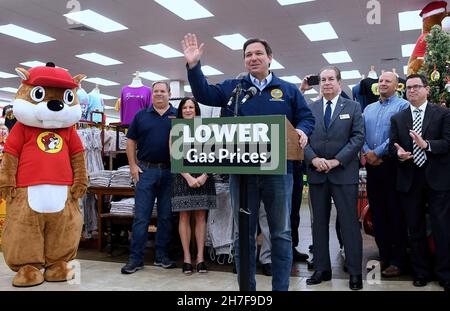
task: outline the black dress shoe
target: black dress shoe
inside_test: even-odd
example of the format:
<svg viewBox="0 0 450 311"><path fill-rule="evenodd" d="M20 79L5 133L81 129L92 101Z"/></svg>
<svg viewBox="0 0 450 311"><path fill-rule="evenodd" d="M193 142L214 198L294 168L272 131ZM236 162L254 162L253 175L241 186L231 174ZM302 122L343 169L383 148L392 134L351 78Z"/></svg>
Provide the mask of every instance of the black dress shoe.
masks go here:
<svg viewBox="0 0 450 311"><path fill-rule="evenodd" d="M267 276L272 276L272 267L271 263L266 263L268 264L263 264L262 267L262 273Z"/></svg>
<svg viewBox="0 0 450 311"><path fill-rule="evenodd" d="M310 278L307 279L306 282L307 285L314 285L319 284L323 281L327 281L331 280L332 275L331 271L315 271Z"/></svg>
<svg viewBox="0 0 450 311"><path fill-rule="evenodd" d="M362 277L362 275L360 274L358 275L350 275L349 282L349 288L352 290L359 290L363 288Z"/></svg>
<svg viewBox="0 0 450 311"><path fill-rule="evenodd" d="M416 287L423 287L427 285L428 281L428 279L424 277L418 276L419 277L415 277L413 281L413 285Z"/></svg>
<svg viewBox="0 0 450 311"><path fill-rule="evenodd" d="M298 251L294 249L293 252L293 261L298 262L306 262L309 257L310 256L304 253L298 252Z"/></svg>
<svg viewBox="0 0 450 311"><path fill-rule="evenodd" d="M450 291L450 280L441 280L440 282L439 280L439 285L444 288L445 291Z"/></svg>

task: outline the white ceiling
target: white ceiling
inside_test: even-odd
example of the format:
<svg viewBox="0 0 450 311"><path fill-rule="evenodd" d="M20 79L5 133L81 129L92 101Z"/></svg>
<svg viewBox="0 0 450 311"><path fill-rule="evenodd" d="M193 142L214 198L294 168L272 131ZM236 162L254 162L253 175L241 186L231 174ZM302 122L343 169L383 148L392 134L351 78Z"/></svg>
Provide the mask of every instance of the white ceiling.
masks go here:
<svg viewBox="0 0 450 311"><path fill-rule="evenodd" d="M138 47L150 44L163 43L181 52L180 41L187 32L196 33L200 41L205 43L205 52L201 64L213 66L225 74L208 78L213 83L232 77L243 71L242 50L234 51L215 40L213 36L240 33L245 37L260 37L268 40L272 47L274 56L285 68L273 71L279 76L295 75L302 77L309 73L315 73L323 66L328 65L321 53L348 50L353 62L338 65L343 71L356 69L366 75L371 64L378 70L396 67L401 76L408 59L401 56L401 45L414 43L420 34L420 30L399 31L398 12L421 9L429 0L379 0L381 11L381 24L370 25L367 21L369 10L366 6L370 0L318 0L301 4L282 6L275 0L196 0L215 16L197 20L185 21L151 0L79 0L82 10L91 9L126 26L127 30L108 33L70 30L77 25L70 25L63 15L69 12L66 0L1 0L0 5L0 25L12 23L54 37L55 41L39 44L35 44L0 34L0 71L12 73L19 63L30 60L53 61L58 66L69 69L72 75L83 73L90 77L99 77L117 82L119 86L99 86L102 93L118 97L122 87L130 83L134 71L151 71L175 80L187 81L184 58L163 59ZM329 21L340 38L333 40L310 42L297 26L301 25ZM120 60L124 64L103 66L80 59L74 55L95 52ZM0 87L19 87L19 78L0 79ZM83 81L83 87L89 92L95 85ZM13 94L0 92L0 98L11 98ZM345 84L355 84L360 80L344 80ZM116 100L106 100L106 104L112 106ZM149 86L151 81L143 80Z"/></svg>

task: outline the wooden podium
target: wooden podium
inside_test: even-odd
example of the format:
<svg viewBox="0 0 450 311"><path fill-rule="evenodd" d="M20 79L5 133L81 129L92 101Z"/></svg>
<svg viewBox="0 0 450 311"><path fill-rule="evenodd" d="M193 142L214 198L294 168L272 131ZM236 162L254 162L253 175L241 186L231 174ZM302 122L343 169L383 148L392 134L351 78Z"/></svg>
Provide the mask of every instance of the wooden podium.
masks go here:
<svg viewBox="0 0 450 311"><path fill-rule="evenodd" d="M295 129L286 117L285 121L286 123L286 131L287 135L286 136L287 156L287 160L303 160L304 158L304 152L299 143L299 138L298 134Z"/></svg>

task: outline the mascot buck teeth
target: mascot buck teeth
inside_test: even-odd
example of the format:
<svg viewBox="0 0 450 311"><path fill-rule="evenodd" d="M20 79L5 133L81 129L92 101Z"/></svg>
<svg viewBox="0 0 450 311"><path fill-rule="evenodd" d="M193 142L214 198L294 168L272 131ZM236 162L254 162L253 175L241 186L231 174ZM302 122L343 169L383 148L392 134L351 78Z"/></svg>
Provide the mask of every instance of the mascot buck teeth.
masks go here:
<svg viewBox="0 0 450 311"><path fill-rule="evenodd" d="M83 145L73 125L81 118L81 110L75 92L85 75L78 75L73 77L64 69L55 67L53 63L32 68L28 71L22 68L15 68L22 81L13 103L13 111L17 121L10 134L5 145L3 158L0 169L0 192L6 200L7 213L2 240L2 248L6 263L16 274L12 282L14 286L23 287L39 285L45 281L52 282L66 281L74 277L73 269L69 267L68 262L75 258L82 230L82 219L78 200L85 194L87 187L87 175Z"/></svg>

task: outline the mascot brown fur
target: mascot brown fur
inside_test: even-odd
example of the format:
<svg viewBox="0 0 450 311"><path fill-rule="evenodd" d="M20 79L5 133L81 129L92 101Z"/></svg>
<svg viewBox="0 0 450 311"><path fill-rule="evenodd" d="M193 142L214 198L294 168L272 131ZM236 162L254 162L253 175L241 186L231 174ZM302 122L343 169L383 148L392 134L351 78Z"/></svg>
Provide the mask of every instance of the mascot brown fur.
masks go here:
<svg viewBox="0 0 450 311"><path fill-rule="evenodd" d="M83 223L78 201L87 190L87 176L84 149L80 139L73 125L81 118L81 110L75 91L84 75L71 76L68 72L50 63L46 66L34 67L28 71L22 68L15 69L22 81L13 103L15 115L18 121L13 128L5 145L3 160L0 169L0 191L6 200L6 219L2 239L2 248L7 265L17 273L12 282L14 286L25 287L38 285L45 281L53 282L64 281L73 278L73 272L67 263L76 257ZM53 138L48 147L46 143L49 137Z"/></svg>
<svg viewBox="0 0 450 311"><path fill-rule="evenodd" d="M422 18L422 35L418 39L412 54L409 59L408 63L408 67L407 74L410 75L418 72L423 64L426 50L426 43L424 40L425 36L431 31L432 26L437 25L441 25L442 20L448 15L446 9L447 3L444 1L433 1L426 5L419 14Z"/></svg>

